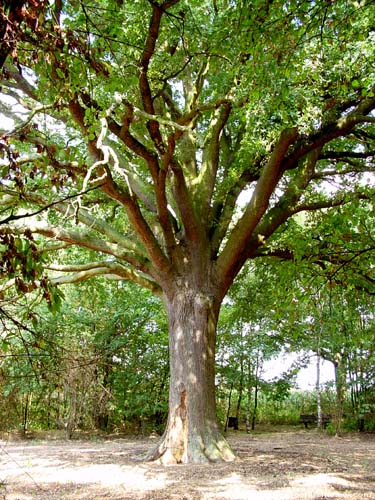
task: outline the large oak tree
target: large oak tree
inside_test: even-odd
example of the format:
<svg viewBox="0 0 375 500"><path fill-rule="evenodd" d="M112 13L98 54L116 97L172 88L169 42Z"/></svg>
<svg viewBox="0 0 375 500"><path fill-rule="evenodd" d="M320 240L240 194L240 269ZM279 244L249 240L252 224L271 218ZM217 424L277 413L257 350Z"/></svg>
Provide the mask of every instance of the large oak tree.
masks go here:
<svg viewBox="0 0 375 500"><path fill-rule="evenodd" d="M48 267L55 283L73 282L99 275L133 281L163 297L169 321L170 373L169 417L164 435L150 457L168 463L232 460L235 456L220 431L216 418L214 365L217 321L223 298L246 261L261 256L286 254L283 231L296 213L341 205L354 198L370 199L373 190L364 182L366 173L374 171L375 136L374 55L374 6L371 0L354 1L196 0L136 0L125 2L110 0L58 0L39 4L41 16L35 18L34 2L24 2L23 13L35 22L19 22L2 75L3 112L15 120L12 130L2 130L3 177L0 199L4 210L22 204L23 220L15 210L4 215L2 229L6 244L15 232L39 235L49 256ZM63 247L72 260L70 265L58 264L53 255ZM88 249L86 262L76 262L75 245Z"/></svg>

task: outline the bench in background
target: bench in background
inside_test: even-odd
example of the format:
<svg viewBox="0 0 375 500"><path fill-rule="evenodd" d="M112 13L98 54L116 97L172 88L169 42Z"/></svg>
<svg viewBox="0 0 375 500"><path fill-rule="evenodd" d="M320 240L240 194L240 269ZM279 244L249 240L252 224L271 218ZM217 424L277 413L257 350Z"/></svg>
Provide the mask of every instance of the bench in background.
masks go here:
<svg viewBox="0 0 375 500"><path fill-rule="evenodd" d="M318 415L316 414L301 414L300 417L300 422L304 424L305 428L307 429L309 424L312 424L317 425L318 423ZM331 415L322 415L322 426L325 428L329 422L331 422L332 418Z"/></svg>

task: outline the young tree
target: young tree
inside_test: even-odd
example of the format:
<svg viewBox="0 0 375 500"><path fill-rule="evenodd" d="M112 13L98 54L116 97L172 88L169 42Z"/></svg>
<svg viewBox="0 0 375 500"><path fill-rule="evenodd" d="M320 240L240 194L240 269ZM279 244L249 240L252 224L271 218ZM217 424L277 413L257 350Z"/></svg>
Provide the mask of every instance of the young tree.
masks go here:
<svg viewBox="0 0 375 500"><path fill-rule="evenodd" d="M240 410L246 407L246 429L250 433L250 426L254 430L257 410L258 394L261 387L265 387L268 383L262 380L264 362L280 354L283 344L273 317L272 310L275 305L280 308L278 295L274 295L277 290L274 277L264 272L258 274L254 272L255 265L245 266L227 295L225 302L221 309L218 327L217 356L217 378L219 393L228 396L227 413L227 419L231 415L240 420Z"/></svg>
<svg viewBox="0 0 375 500"><path fill-rule="evenodd" d="M11 211L21 201L24 220L15 211L3 219L2 232L30 231L42 236L51 260L49 266L55 284L79 281L95 275L131 280L163 297L169 321L170 363L169 419L163 437L150 457L168 463L232 460L234 456L216 421L214 367L217 319L223 298L246 261L260 256L284 254L283 230L295 213L344 204L351 198L369 198L372 190L360 184L365 173L374 170L374 13L371 0L360 2L292 1L280 3L268 0L250 2L161 0L76 2L57 0L48 4L39 22L19 24L19 39L3 69L2 93L7 96L3 111L15 120L14 128L5 132L0 146L4 157L0 204ZM71 266L53 264L53 252L74 244L86 248L91 258L90 264L76 262L73 248ZM20 118L16 102L24 107ZM326 188L333 181L335 192Z"/></svg>

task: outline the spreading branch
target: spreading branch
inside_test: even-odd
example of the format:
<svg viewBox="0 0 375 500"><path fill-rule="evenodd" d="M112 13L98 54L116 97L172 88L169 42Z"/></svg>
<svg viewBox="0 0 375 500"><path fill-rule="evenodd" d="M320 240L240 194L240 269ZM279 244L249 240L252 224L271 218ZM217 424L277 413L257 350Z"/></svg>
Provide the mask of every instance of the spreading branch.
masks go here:
<svg viewBox="0 0 375 500"><path fill-rule="evenodd" d="M223 288L226 288L225 282L231 282L235 273L236 273L240 262L244 262L243 255L253 232L261 218L264 214L268 207L270 198L281 177L282 173L281 165L288 149L298 137L298 132L297 128L286 129L282 132L266 166L264 168L254 190L250 200L243 215L235 226L229 237L227 242L218 260L218 267L223 278L224 283Z"/></svg>
<svg viewBox="0 0 375 500"><path fill-rule="evenodd" d="M99 262L92 262L88 264L76 265L66 265L48 264L45 268L54 271L58 271L61 273L73 273L71 274L61 275L57 277L52 276L50 280L53 285L70 284L87 280L93 277L102 276L106 277L107 279L122 280L128 280L134 282L156 294L160 294L160 287L154 282L132 269L126 268L121 264L110 261L101 261Z"/></svg>

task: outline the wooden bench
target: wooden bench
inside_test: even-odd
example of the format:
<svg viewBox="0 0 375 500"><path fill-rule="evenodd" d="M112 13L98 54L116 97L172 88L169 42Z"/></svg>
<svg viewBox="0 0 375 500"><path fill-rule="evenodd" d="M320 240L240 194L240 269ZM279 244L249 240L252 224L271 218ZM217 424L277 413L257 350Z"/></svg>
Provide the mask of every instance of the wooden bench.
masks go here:
<svg viewBox="0 0 375 500"><path fill-rule="evenodd" d="M316 414L301 414L300 417L300 422L304 424L305 428L307 429L309 424L312 424L317 425L318 423L318 415ZM332 418L331 415L324 414L321 416L322 426L325 428L329 422L331 422Z"/></svg>
<svg viewBox="0 0 375 500"><path fill-rule="evenodd" d="M366 423L371 423L375 422L375 412L364 412L360 414L358 420L358 429L360 432L364 432L366 427Z"/></svg>
<svg viewBox="0 0 375 500"><path fill-rule="evenodd" d="M238 419L237 417L228 417L228 428L233 428L235 430L239 430L239 426Z"/></svg>

